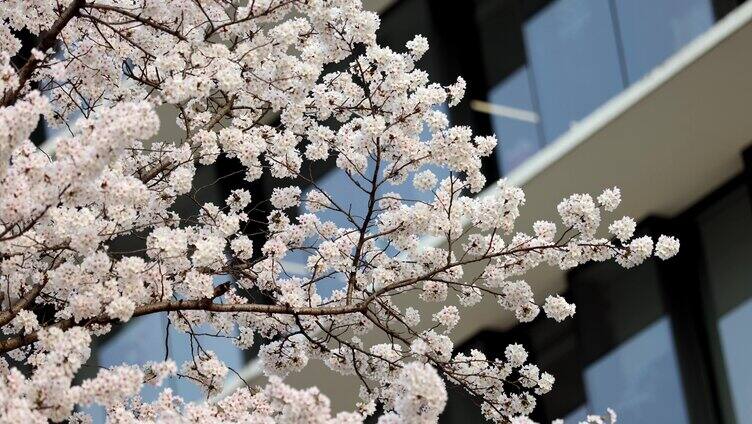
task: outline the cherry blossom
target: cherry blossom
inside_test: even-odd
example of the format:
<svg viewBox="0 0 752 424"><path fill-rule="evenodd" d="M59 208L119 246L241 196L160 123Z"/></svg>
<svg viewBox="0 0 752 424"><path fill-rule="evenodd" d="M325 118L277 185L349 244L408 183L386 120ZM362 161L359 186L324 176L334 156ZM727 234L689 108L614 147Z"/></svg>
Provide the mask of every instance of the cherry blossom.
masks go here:
<svg viewBox="0 0 752 424"><path fill-rule="evenodd" d="M665 260L678 253L679 241L669 236L633 238L635 221L625 216L604 229L600 225L622 202L619 188L567 197L557 206L560 222L537 221L530 229L517 224L525 203L525 192L505 179L489 185L481 171L481 161L498 145L495 135L474 135L469 127L450 125L445 109L461 102L467 85L462 78L447 86L431 82L416 62L428 51L428 39L417 35L399 52L376 43L379 16L362 8L358 0L259 0L253 1L5 0L0 8L0 270L0 354L0 416L12 422L90 422L81 406L102 405L111 423L206 422L360 423L380 410L379 423L435 423L447 403L446 381L461 387L477 400L484 417L493 422L527 422L539 396L555 388L555 377L530 362L522 345L508 345L502 359L490 359L481 351L457 352L450 335L466 310L486 301L512 313L523 323L535 319L541 311L558 322L575 314L575 306L557 294L538 305L526 273L541 266L568 269L592 261L613 260L625 267L637 266L652 255ZM150 314L163 314L174 330L194 341L200 326L246 350L258 343L268 385L238 388L224 398L215 398L232 371L220 356L199 346L185 363L165 361L111 366L82 378L94 341L131 321ZM325 394L314 388L292 388L283 379L315 362L361 382L360 401L347 412L334 413ZM196 171L223 158L237 163L245 184L269 177L275 187L268 199L241 184L215 203L197 200ZM168 378L180 378L200 386L209 400L189 403L164 386L150 403L139 397L144 384L159 386ZM352 185L353 200L325 192L311 175L325 162L336 165L338 176ZM30 135L41 121L58 131L51 157L31 143ZM28 57L20 57L20 30L37 35L37 45ZM410 183L425 195L421 200L404 198L391 188ZM190 217L176 213L178 201L195 202L198 212ZM587 422L615 422L615 413L587 418ZM478 277L465 273L471 265L483 265ZM134 250L118 247L124 238L138 244Z"/></svg>

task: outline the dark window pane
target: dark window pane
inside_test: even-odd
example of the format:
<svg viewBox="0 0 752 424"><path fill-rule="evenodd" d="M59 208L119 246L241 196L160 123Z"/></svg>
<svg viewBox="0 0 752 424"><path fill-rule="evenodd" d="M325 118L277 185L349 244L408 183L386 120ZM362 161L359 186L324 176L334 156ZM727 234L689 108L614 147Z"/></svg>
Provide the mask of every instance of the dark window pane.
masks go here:
<svg viewBox="0 0 752 424"><path fill-rule="evenodd" d="M589 264L570 272L570 280L577 309L576 321L580 330L582 359L585 364L584 378L588 413L603 414L607 407L615 408L620 417L619 422L661 422L680 423L689 422L687 408L671 322L664 304L658 264L654 259L632 269L624 269L613 263Z"/></svg>
<svg viewBox="0 0 752 424"><path fill-rule="evenodd" d="M530 82L527 67L521 67L497 85L489 92L487 110L491 117L493 129L500 142L500 150L497 156L501 172L505 175L541 148L541 144L538 135L538 126L539 117L534 110L532 98L530 91Z"/></svg>
<svg viewBox="0 0 752 424"><path fill-rule="evenodd" d="M752 292L750 260L752 249L752 209L746 188L742 186L700 215L698 220L706 259L707 270L716 316L720 341L728 382L737 422L741 424L752 423L752 387L749 383L749 378L752 374L752 364L749 360L752 355L752 340L749 329L752 318Z"/></svg>
<svg viewBox="0 0 752 424"><path fill-rule="evenodd" d="M623 343L614 350L588 367L585 371L584 376L590 413L602 415L609 407L617 411L621 422L638 423L656 422L665 423L689 423L682 391L677 360L669 318L663 317Z"/></svg>
<svg viewBox="0 0 752 424"><path fill-rule="evenodd" d="M713 24L713 12L709 0L615 0L616 9L629 82L634 82L640 78L706 30Z"/></svg>
<svg viewBox="0 0 752 424"><path fill-rule="evenodd" d="M560 0L543 9L526 23L524 31L530 65L538 97L544 135L548 143L569 129L572 124L583 118L623 88L623 84L609 3L602 0Z"/></svg>
<svg viewBox="0 0 752 424"><path fill-rule="evenodd" d="M752 356L752 340L749 333L749 327L752 322L752 299L748 299L721 317L718 323L721 346L725 359L731 395L738 424L747 424L752 423L752 387L749 383L749 378L752 374L752 364L750 360Z"/></svg>

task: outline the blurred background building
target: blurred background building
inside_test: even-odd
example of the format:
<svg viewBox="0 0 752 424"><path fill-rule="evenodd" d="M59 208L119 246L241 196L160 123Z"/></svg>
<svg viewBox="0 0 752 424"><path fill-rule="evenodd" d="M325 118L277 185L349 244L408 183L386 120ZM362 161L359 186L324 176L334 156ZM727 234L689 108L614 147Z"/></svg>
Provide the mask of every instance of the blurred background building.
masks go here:
<svg viewBox="0 0 752 424"><path fill-rule="evenodd" d="M572 424L589 413L601 413L609 406L617 410L624 423L752 423L752 339L748 330L752 322L752 212L750 193L752 157L744 150L752 141L752 120L749 115L752 62L752 5L733 1L693 0L479 0L463 2L406 0L396 2L383 12L382 41L397 49L416 32L426 35L432 47L422 64L435 79L449 83L458 73L468 80L468 100L450 114L453 123L471 125L476 133L496 132L502 144L484 167L490 182L504 176L525 188L528 199L520 229L541 217L552 217L557 200L573 192L599 192L604 186L619 185L625 197L622 212L642 219L641 231L679 234L683 247L678 259L664 263L650 262L629 271L612 264L597 264L566 273L546 269L527 277L541 298L558 291L577 304L576 317L562 325L544 319L519 325L487 304L461 324L462 350L477 348L491 355L501 355L506 344L519 341L530 348L533 361L558 377L554 392L542 397L534 418L544 423L559 417ZM452 391L443 422L481 422L477 406L459 391Z"/></svg>
<svg viewBox="0 0 752 424"><path fill-rule="evenodd" d="M527 277L540 299L557 291L577 303L577 315L561 325L543 319L519 326L495 304L481 304L467 314L454 334L460 350L479 348L492 357L502 355L507 343L524 343L531 352L531 360L558 378L554 391L542 397L533 419L544 422L563 417L568 424L612 406L624 423L752 423L752 154L744 152L752 139L752 5L735 0L365 0L366 6L382 13L381 43L400 51L417 32L427 37L432 47L419 65L437 82L452 83L459 74L469 82L466 100L449 112L452 124L470 125L477 134L498 133L500 147L483 165L490 184L503 176L526 189L527 201L519 228L526 229L537 219L553 219L557 201L573 192L599 193L604 187L620 186L625 197L620 212L641 219L640 231L678 235L683 243L679 257L666 263L650 262L629 271L607 263L587 266L568 273L546 268ZM93 363L102 365L159 360L169 353L178 363L191 357L187 347L199 342L171 330L164 317L138 318L99 344ZM301 385L317 385L333 399L335 408L350 407L357 393L357 382L312 367L292 380ZM230 341L207 334L199 339L205 348L216 351L251 384L260 381L259 366L252 353L236 350ZM215 183L199 195L202 200L220 203L241 178L216 179L237 165L226 161L199 171L199 183ZM450 390L450 402L441 422L482 422L476 404L458 390ZM341 197L349 194L330 163L315 171L321 186ZM190 383L174 380L169 383L178 395L195 400L202 396ZM256 200L270 194L273 182L265 179L251 185Z"/></svg>

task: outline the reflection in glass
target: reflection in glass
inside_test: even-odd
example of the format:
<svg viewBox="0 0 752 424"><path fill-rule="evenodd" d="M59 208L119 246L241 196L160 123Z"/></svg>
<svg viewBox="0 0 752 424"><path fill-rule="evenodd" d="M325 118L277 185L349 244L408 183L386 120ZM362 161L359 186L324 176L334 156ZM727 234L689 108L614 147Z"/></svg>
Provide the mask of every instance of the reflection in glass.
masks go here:
<svg viewBox="0 0 752 424"><path fill-rule="evenodd" d="M523 29L532 76L537 93L545 140L551 142L607 100L624 88L609 3L603 0L559 0L551 4L526 22Z"/></svg>
<svg viewBox="0 0 752 424"><path fill-rule="evenodd" d="M752 210L746 186L742 185L702 213L699 218L700 233L704 250L712 300L716 315L721 348L730 394L737 423L743 424L752 423L752 386L748 383L752 372L752 364L749 359L752 355L752 340L749 328L752 318L752 284L750 284L750 253L752 249Z"/></svg>
<svg viewBox="0 0 752 424"><path fill-rule="evenodd" d="M749 381L752 376L752 363L750 359L752 355L752 338L750 337L749 326L752 321L752 299L749 299L721 317L718 324L722 350L725 358L729 384L733 403L738 424L752 424L752 386Z"/></svg>
<svg viewBox="0 0 752 424"><path fill-rule="evenodd" d="M638 80L681 48L713 25L714 18L710 0L615 0L615 6L624 53L628 79L632 82Z"/></svg>
<svg viewBox="0 0 752 424"><path fill-rule="evenodd" d="M590 413L603 414L609 407L618 412L620 422L633 423L689 423L680 377L670 324L667 317L663 317L647 327L587 368L584 376Z"/></svg>
<svg viewBox="0 0 752 424"><path fill-rule="evenodd" d="M514 114L497 112L493 109L487 110L491 117L493 129L499 139L500 149L497 156L502 174L507 174L529 157L540 149L541 145L538 135L538 116L533 112L534 108L530 88L529 74L527 68L523 66L498 84L489 92L488 99L492 106L497 106L528 113L528 115L521 113Z"/></svg>

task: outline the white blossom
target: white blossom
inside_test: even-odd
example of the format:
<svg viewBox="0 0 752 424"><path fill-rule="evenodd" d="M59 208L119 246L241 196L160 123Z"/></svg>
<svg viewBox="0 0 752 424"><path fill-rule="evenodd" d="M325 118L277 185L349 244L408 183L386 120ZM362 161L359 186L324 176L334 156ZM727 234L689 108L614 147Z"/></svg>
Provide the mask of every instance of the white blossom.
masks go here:
<svg viewBox="0 0 752 424"><path fill-rule="evenodd" d="M404 366L399 376L400 390L395 400L395 411L404 422L425 423L436 422L439 413L443 410L447 400L447 394L445 386L435 369L427 364L413 362Z"/></svg>
<svg viewBox="0 0 752 424"><path fill-rule="evenodd" d="M413 178L413 184L415 188L421 191L428 191L434 188L437 183L437 178L435 174L429 170L426 170L416 174Z"/></svg>
<svg viewBox="0 0 752 424"><path fill-rule="evenodd" d="M505 356L508 362L514 367L519 367L523 365L527 360L528 354L524 347L519 344L511 344L506 347L505 352Z"/></svg>
<svg viewBox="0 0 752 424"><path fill-rule="evenodd" d="M548 317L560 322L574 315L576 308L574 304L569 304L563 297L556 295L558 296L548 296L543 307L544 311Z"/></svg>
<svg viewBox="0 0 752 424"><path fill-rule="evenodd" d="M632 218L628 217L624 217L609 224L609 232L622 242L625 242L632 238L633 235L636 228L636 223Z"/></svg>
<svg viewBox="0 0 752 424"><path fill-rule="evenodd" d="M556 226L554 223L546 221L536 221L533 226L535 234L543 241L548 243L553 242L556 235Z"/></svg>
<svg viewBox="0 0 752 424"><path fill-rule="evenodd" d="M611 212L615 210L619 205L621 201L621 190L617 187L612 188L604 190L597 198L599 204L607 211Z"/></svg>
<svg viewBox="0 0 752 424"><path fill-rule="evenodd" d="M412 54L413 58L417 60L423 56L428 50L429 46L428 41L424 36L416 35L413 39L407 42L406 46Z"/></svg>
<svg viewBox="0 0 752 424"><path fill-rule="evenodd" d="M293 207L298 205L300 200L301 192L300 188L296 187L287 187L285 188L275 188L271 196L271 201L274 207L280 209L285 209Z"/></svg>
<svg viewBox="0 0 752 424"><path fill-rule="evenodd" d="M428 39L417 35L400 52L377 44L379 17L355 0L238 2L108 1L101 3L14 0L0 11L0 272L4 300L0 305L1 352L17 362L0 361L0 410L8 423L91 422L86 405L104 406L108 422L307 423L362 423L381 408L379 423L436 423L447 402L445 380L477 396L483 416L494 422L527 423L539 396L553 389L554 377L528 360L528 352L519 344L508 345L502 358L491 360L478 350L455 354L452 337L465 310L490 299L525 323L544 313L558 322L574 314L575 306L553 294L540 306L524 275L540 267L570 268L592 261L614 260L625 267L637 266L654 254L664 260L678 253L679 241L669 236L632 238L636 222L627 216L608 226L614 242L601 227L601 214L613 211L622 200L618 187L599 194L574 194L557 205L561 222L533 221L532 234L517 224L525 203L525 191L503 178L479 196L487 182L480 165L497 147L496 135L475 135L469 126L451 124L446 109L462 102L467 83L460 77L451 85L434 84L416 62L427 53ZM83 378L93 343L136 316L159 314L191 344L175 347L191 354L179 367L173 360L105 366L92 378ZM163 383L179 377L213 396L221 391L230 372L223 358L194 341L204 331L246 350L258 346L268 384L256 390L239 389L216 401L188 403ZM300 372L313 363L364 382L359 401L350 412L333 413L329 399L316 388L294 389L279 378ZM56 48L33 51L22 69L14 65L22 44L14 34L23 28ZM61 130L50 158L29 139L40 120ZM315 175L331 166L349 191L328 193ZM411 200L386 189L408 183L424 194ZM141 400L143 384L162 386L154 402ZM221 175L207 185L203 182L208 164ZM216 198L216 184L228 184L227 198ZM607 417L590 416L587 422L616 421L611 410ZM259 186L275 188L266 196ZM204 200L211 189L215 203Z"/></svg>
<svg viewBox="0 0 752 424"><path fill-rule="evenodd" d="M680 246L679 240L673 237L662 235L658 239L655 248L655 255L661 259L666 260L674 256L678 253Z"/></svg>
<svg viewBox="0 0 752 424"><path fill-rule="evenodd" d="M449 306L445 306L438 312L433 316L433 320L447 328L447 330L450 330L456 326L460 320L460 316L459 311L456 306L450 305Z"/></svg>
<svg viewBox="0 0 752 424"><path fill-rule="evenodd" d="M118 296L106 306L106 312L111 318L121 320L119 321L125 322L129 320L132 316L135 308L135 304L128 298L124 296Z"/></svg>
<svg viewBox="0 0 752 424"><path fill-rule="evenodd" d="M231 241L231 247L233 251L237 254L238 258L245 260L250 259L253 255L253 243L251 239L244 235L241 235Z"/></svg>

